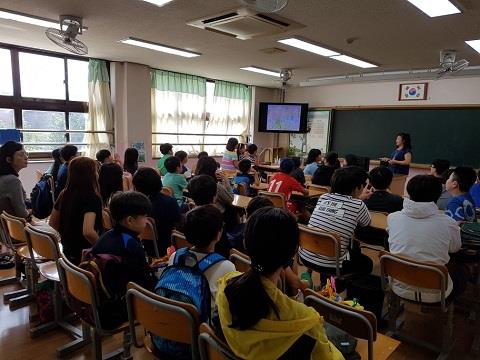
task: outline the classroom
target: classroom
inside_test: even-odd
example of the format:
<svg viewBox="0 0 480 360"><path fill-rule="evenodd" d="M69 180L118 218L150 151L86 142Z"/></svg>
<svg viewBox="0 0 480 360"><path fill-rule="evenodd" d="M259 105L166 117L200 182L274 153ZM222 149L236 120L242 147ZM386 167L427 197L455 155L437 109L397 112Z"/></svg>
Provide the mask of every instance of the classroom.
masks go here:
<svg viewBox="0 0 480 360"><path fill-rule="evenodd" d="M480 355L480 152L474 135L480 133L480 2L468 0L207 0L111 0L89 1L57 0L0 0L0 297L0 358L17 359L406 359L479 359Z"/></svg>

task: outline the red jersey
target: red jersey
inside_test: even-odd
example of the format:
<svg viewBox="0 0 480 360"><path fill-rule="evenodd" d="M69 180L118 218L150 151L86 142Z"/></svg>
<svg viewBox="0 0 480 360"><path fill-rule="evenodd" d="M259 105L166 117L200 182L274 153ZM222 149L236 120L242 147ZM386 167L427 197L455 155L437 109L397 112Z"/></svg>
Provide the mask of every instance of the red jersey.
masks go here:
<svg viewBox="0 0 480 360"><path fill-rule="evenodd" d="M287 207L293 214L296 209L296 204L289 201L292 191L304 192L304 188L298 181L289 175L281 172L277 172L273 177L270 183L268 191L271 192L283 193L287 202Z"/></svg>

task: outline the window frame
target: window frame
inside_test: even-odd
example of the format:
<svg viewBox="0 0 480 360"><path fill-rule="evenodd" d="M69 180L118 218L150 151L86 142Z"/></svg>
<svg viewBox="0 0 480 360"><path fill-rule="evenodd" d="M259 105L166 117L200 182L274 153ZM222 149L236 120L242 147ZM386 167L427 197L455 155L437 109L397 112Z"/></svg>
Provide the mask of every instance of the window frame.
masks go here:
<svg viewBox="0 0 480 360"><path fill-rule="evenodd" d="M14 109L15 128L21 131L23 142L23 132L58 132L65 133L65 142L57 145L61 146L70 142L70 134L75 133L106 133L113 134L113 132L78 130L70 130L69 117L69 113L88 113L88 102L76 101L69 100L68 73L68 60L78 60L88 62L89 58L85 57L34 49L2 43L0 43L0 48L10 50L11 58L13 90L13 96L0 95L0 108ZM65 100L24 97L21 96L21 87L19 57L20 52L59 58L63 59L64 65L64 72ZM65 114L65 130L45 129L23 129L23 121L22 110L53 111L61 112ZM30 157L36 159L50 158L50 152L31 152ZM85 143L73 143L77 145L89 145ZM33 146L38 143L32 143ZM109 72L109 66L107 68Z"/></svg>

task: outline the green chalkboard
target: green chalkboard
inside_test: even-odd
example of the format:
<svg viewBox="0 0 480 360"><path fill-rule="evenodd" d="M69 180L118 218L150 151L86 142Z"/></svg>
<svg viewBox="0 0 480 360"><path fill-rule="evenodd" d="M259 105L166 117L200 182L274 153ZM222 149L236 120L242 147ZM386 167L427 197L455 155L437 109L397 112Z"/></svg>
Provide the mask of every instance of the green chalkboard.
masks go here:
<svg viewBox="0 0 480 360"><path fill-rule="evenodd" d="M480 107L478 108L460 108L444 109L437 108L371 109L335 110L333 114L331 141L331 150L335 151L342 155L350 153L375 159L385 156L389 157L394 149L394 142L396 134L400 132L410 133L412 140L412 154L414 163L430 164L432 160L438 158L449 159L454 166L463 165L480 167Z"/></svg>

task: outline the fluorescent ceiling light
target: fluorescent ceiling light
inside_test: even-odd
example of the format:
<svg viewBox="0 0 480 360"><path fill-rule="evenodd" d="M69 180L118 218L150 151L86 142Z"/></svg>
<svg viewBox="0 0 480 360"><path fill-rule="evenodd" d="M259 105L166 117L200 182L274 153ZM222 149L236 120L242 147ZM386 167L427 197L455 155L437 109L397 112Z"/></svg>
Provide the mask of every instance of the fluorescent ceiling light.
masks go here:
<svg viewBox="0 0 480 360"><path fill-rule="evenodd" d="M157 51L171 54L189 58L196 57L201 55L201 53L197 53L164 45L130 37L119 41L122 43L131 45L145 48Z"/></svg>
<svg viewBox="0 0 480 360"><path fill-rule="evenodd" d="M341 55L337 56L333 56L329 58L336 60L353 65L358 67L365 68L370 68L377 67L377 65L372 64L355 58L345 55Z"/></svg>
<svg viewBox="0 0 480 360"><path fill-rule="evenodd" d="M454 14L461 13L459 9L448 0L406 0L431 17L435 17Z"/></svg>
<svg viewBox="0 0 480 360"><path fill-rule="evenodd" d="M59 21L52 20L44 18L29 15L5 9L0 9L0 19L4 19L9 20L21 22L37 26L59 28Z"/></svg>
<svg viewBox="0 0 480 360"><path fill-rule="evenodd" d="M297 48L310 52L323 56L327 56L328 57L336 55L339 55L339 53L308 42L295 38L287 38L289 39L278 40L278 42Z"/></svg>
<svg viewBox="0 0 480 360"><path fill-rule="evenodd" d="M476 40L467 41L465 42L475 50L480 53L480 39L478 39Z"/></svg>
<svg viewBox="0 0 480 360"><path fill-rule="evenodd" d="M261 68L253 66L248 66L250 67L244 67L240 68L240 69L248 71L255 72L259 73L276 77L280 77L280 73L275 71Z"/></svg>
<svg viewBox="0 0 480 360"><path fill-rule="evenodd" d="M174 0L142 0L146 2L151 3L160 7Z"/></svg>

